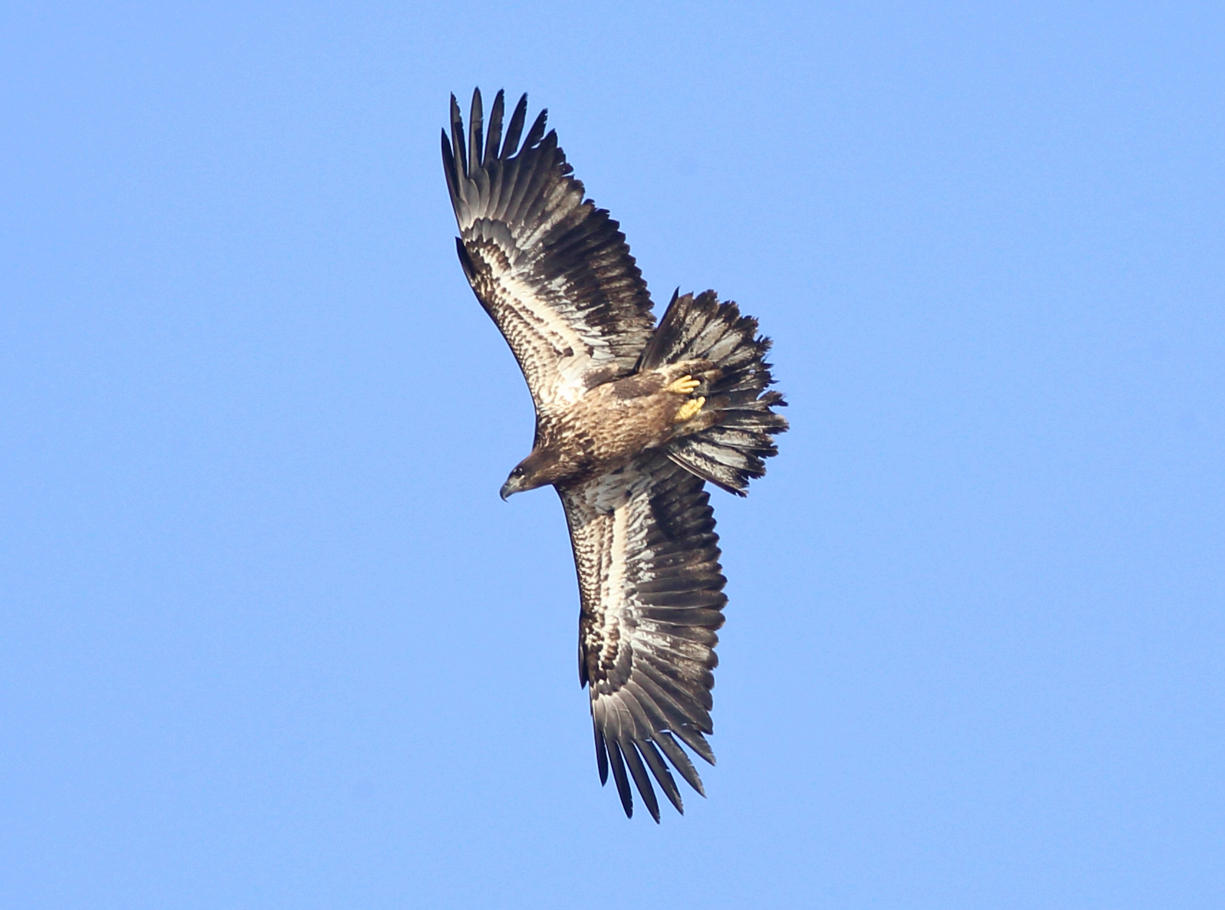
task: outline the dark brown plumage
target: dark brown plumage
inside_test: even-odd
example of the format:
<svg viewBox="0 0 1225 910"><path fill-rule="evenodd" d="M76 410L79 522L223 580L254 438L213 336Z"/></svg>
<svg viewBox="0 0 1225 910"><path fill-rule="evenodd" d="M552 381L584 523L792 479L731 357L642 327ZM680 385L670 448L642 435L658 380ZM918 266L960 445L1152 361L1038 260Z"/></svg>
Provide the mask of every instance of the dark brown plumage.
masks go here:
<svg viewBox="0 0 1225 910"><path fill-rule="evenodd" d="M579 680L589 688L600 780L612 773L627 815L632 814L632 780L653 818L660 819L652 778L679 811L683 802L668 765L701 794L702 783L682 744L712 764L715 758L708 743L716 639L725 600L713 515L704 481L743 496L751 479L764 474L764 459L776 453L773 437L788 425L773 409L786 403L772 390L767 339L757 336L757 322L712 293L675 295L657 327L646 286L616 222L586 198L541 111L520 142L526 120L526 96L520 99L503 131L504 95L498 91L485 129L480 91L474 92L467 132L453 96L450 135L443 131L442 152L447 183L460 231L457 247L462 267L478 299L502 332L524 373L537 413L534 449L509 475L501 496L548 484L556 486L566 512L580 589Z"/></svg>

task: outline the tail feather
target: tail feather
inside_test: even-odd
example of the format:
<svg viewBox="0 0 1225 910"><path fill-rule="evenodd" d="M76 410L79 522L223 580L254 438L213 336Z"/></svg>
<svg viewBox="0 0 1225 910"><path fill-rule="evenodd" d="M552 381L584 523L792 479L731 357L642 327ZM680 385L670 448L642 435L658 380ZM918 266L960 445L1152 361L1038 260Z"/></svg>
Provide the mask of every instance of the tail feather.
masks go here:
<svg viewBox="0 0 1225 910"><path fill-rule="evenodd" d="M771 409L787 405L780 392L767 390L773 381L770 364L763 359L771 344L770 339L757 335L757 319L741 315L735 302L719 302L713 290L697 295L675 295L640 359L638 369L649 369L686 360L709 360L717 370L713 378L695 392L707 398L706 407L716 415L713 425L671 441L666 448L670 460L729 492L745 496L750 479L764 475L764 459L778 453L772 435L786 431L787 421Z"/></svg>

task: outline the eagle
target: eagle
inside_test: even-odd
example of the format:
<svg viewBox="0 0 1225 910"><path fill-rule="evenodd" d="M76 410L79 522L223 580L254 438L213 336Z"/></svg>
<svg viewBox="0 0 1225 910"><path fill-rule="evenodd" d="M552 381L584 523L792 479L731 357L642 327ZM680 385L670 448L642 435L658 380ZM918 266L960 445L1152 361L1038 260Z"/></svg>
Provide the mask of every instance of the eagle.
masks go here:
<svg viewBox="0 0 1225 910"><path fill-rule="evenodd" d="M521 368L535 407L535 438L531 452L508 474L501 497L551 484L562 501L576 567L580 601L578 656L580 685L588 687L599 777L605 785L611 769L625 814L633 815L631 779L654 821L661 819L652 778L679 813L684 806L672 769L703 797L701 780L684 746L713 766L711 710L715 648L726 601L717 535L706 482L743 497L751 479L764 475L764 459L777 453L773 436L788 429L765 357L771 341L757 334L757 321L710 291L674 295L657 325L649 292L617 222L587 197L541 111L524 134L528 97L522 96L505 124L504 93L496 93L486 126L480 89L473 93L467 130L454 94L450 104L450 132L442 130L442 156L447 186L459 229L457 255L475 296L500 330Z"/></svg>

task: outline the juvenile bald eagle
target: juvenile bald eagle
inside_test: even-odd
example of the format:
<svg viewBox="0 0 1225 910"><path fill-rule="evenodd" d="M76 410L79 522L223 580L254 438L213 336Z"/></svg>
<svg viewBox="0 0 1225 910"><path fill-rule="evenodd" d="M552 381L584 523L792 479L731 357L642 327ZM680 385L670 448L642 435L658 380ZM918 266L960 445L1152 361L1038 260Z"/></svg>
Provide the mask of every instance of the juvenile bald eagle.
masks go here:
<svg viewBox="0 0 1225 910"><path fill-rule="evenodd" d="M457 254L477 298L505 337L525 377L536 410L536 430L533 451L509 474L502 496L552 483L560 494L568 525L580 588L579 677L589 691L599 775L604 784L611 769L625 813L633 815L632 778L651 816L660 821L652 776L679 812L684 808L668 763L703 796L702 781L679 742L713 765L710 745L714 650L726 600L713 517L704 481L744 496L749 480L764 474L763 459L777 452L772 436L788 426L773 409L784 404L764 359L771 342L756 334L757 322L712 293L675 295L657 327L647 288L616 222L586 198L541 110L521 142L527 96L520 99L503 131L504 96L497 92L485 131L480 90L474 92L466 134L456 99L451 96L451 130L442 134L443 167L459 230Z"/></svg>

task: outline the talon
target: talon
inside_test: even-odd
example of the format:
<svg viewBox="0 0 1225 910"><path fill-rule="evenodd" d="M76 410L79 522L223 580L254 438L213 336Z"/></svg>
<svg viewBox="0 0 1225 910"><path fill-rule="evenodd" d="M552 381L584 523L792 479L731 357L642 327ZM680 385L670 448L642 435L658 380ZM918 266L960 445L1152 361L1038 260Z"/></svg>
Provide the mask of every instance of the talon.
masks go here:
<svg viewBox="0 0 1225 910"><path fill-rule="evenodd" d="M666 387L666 391L684 395L690 395L700 384L700 382L687 374L675 380L675 381Z"/></svg>
<svg viewBox="0 0 1225 910"><path fill-rule="evenodd" d="M706 399L700 396L683 403L675 415L674 422L678 423L682 423L692 419L701 410L705 403Z"/></svg>

